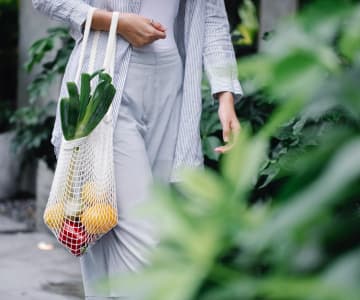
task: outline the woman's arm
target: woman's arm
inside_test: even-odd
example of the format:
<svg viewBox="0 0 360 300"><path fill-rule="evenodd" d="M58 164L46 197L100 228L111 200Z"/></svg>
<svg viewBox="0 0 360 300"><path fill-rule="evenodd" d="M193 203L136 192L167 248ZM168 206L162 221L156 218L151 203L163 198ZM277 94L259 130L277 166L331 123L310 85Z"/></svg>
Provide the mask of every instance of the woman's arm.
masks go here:
<svg viewBox="0 0 360 300"><path fill-rule="evenodd" d="M220 92L231 92L234 97L234 103L237 103L241 98L243 94L242 88L238 79L237 64L233 45L231 40L230 27L225 7L224 0L206 0L205 19L205 38L203 54L204 68L211 87L211 92L213 96L213 105L214 103L214 99L218 99L219 95L226 94Z"/></svg>
<svg viewBox="0 0 360 300"><path fill-rule="evenodd" d="M81 0L32 0L34 8L40 12L48 16L52 19L68 24L70 27L70 35L78 42L83 36L83 26L86 20L88 11L91 7L90 5ZM139 15L130 13L121 13L120 15L117 32L124 37L128 42L137 47L140 47L160 38L166 38L165 29L159 22L154 22L152 26L149 22L149 19ZM91 28L97 30L108 31L110 27L112 12L100 9L96 9L94 13Z"/></svg>
<svg viewBox="0 0 360 300"><path fill-rule="evenodd" d="M32 0L33 6L36 10L43 14L49 16L53 20L61 22L66 24L70 26L70 33L73 38L77 41L81 39L83 35L83 24L85 23L88 11L91 6L83 1L81 0Z"/></svg>
<svg viewBox="0 0 360 300"><path fill-rule="evenodd" d="M205 19L205 39L203 53L204 68L210 83L213 103L215 98L219 100L218 114L222 127L222 134L224 142L229 142L225 145L214 148L214 151L222 153L229 151L233 147L234 142L240 131L241 127L235 112L234 105L241 99L243 92L238 78L237 69L237 64L234 50L231 39L229 22L225 7L224 0L206 0Z"/></svg>

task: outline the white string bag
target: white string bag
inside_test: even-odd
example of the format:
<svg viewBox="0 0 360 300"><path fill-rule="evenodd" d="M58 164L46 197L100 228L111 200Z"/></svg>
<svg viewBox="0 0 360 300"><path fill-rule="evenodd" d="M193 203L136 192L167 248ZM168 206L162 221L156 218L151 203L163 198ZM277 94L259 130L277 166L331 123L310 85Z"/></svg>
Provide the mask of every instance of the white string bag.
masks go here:
<svg viewBox="0 0 360 300"><path fill-rule="evenodd" d="M105 116L89 135L72 140L66 140L63 135L57 163L47 205L43 217L45 223L60 242L75 256L80 256L102 236L116 226L118 218L113 157L112 103ZM103 67L108 74L113 78L116 47L116 30L119 16L119 12L113 12L112 20L110 28ZM82 47L75 82L78 84L83 63L93 15L95 8L90 8L86 21ZM97 31L94 36L88 68L88 73L92 73L93 71L100 32Z"/></svg>

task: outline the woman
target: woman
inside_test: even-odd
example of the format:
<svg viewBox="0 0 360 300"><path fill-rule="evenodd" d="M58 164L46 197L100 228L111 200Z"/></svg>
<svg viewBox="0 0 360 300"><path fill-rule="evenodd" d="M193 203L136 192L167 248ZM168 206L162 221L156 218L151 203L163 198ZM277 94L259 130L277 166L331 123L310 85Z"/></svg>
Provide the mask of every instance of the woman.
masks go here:
<svg viewBox="0 0 360 300"><path fill-rule="evenodd" d="M165 182L181 182L179 170L185 167L203 167L203 156L200 135L200 121L202 105L201 92L201 81L204 68L210 83L213 104L218 101L218 113L222 125L224 142L228 142L231 135L240 131L240 125L233 106L242 97L242 90L237 77L237 66L229 31L229 25L223 0L50 0L33 0L34 7L54 20L62 21L70 26L70 32L76 43L66 68L61 87L60 98L66 95L66 82L74 79L83 33L83 27L89 8L96 7L91 28L101 31L98 53L104 53L112 11L119 11L118 35L115 65L114 81L117 91L113 104L114 148L115 174L117 184L116 189L119 212L118 226L102 237L80 260L86 299L125 299L126 295L109 286L107 290L99 291L94 288L94 284L101 278L106 278L120 272L136 271L148 263L147 259L148 251L159 242L152 221L135 219L130 212L136 205L148 199L149 186L153 180L161 180ZM61 130L58 104L56 119L51 140L57 156L61 143ZM213 150L223 153L231 147L229 143ZM95 67L101 67L102 58L99 54ZM88 48L85 58L89 56ZM90 41L93 35L91 31Z"/></svg>

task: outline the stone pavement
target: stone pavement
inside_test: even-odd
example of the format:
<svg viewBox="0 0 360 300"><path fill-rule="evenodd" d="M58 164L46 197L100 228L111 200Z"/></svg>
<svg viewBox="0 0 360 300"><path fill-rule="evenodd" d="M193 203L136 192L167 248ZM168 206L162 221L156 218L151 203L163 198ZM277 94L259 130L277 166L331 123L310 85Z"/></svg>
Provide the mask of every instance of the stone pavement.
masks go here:
<svg viewBox="0 0 360 300"><path fill-rule="evenodd" d="M0 215L0 300L76 300L83 299L83 292L80 269L78 258L74 257L57 242L50 234L29 232L24 231L22 225ZM53 245L53 250L40 250L39 245ZM13 228L17 228L19 232L15 233Z"/></svg>

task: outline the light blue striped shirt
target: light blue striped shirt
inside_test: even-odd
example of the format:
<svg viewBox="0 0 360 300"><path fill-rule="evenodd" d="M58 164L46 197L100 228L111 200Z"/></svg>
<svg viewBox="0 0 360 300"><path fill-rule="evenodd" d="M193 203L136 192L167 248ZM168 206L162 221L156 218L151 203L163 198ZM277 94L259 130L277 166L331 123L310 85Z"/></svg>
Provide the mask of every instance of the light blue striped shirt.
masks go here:
<svg viewBox="0 0 360 300"><path fill-rule="evenodd" d="M222 91L232 91L236 103L240 100L243 94L242 88L238 79L236 59L233 46L231 40L229 24L223 0L180 0L179 12L175 21L174 33L177 45L184 64L184 71L183 94L180 123L175 153L173 170L170 181L174 182L181 180L177 170L187 167L204 167L204 160L200 132L200 124L202 108L201 81L204 71L209 81L212 95L212 104L215 105L215 93ZM34 8L53 19L70 25L70 33L76 42L65 71L62 81L59 99L66 96L66 82L74 80L77 66L82 38L82 27L86 19L88 10L91 6L112 11L139 13L142 0L32 0ZM113 125L115 129L119 106L121 100L132 47L125 39L119 36L117 42L117 49L113 82L117 89L113 104ZM57 157L62 137L59 109L58 104L51 140ZM102 31L99 42L99 52L105 52L107 33ZM99 54L94 68L100 68L102 64L102 58ZM85 57L86 62L89 57L90 47L88 47ZM94 33L90 32L90 44ZM83 66L85 72L87 66Z"/></svg>

